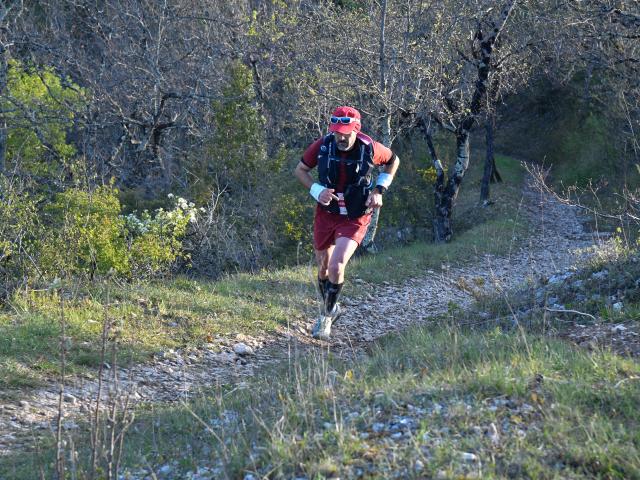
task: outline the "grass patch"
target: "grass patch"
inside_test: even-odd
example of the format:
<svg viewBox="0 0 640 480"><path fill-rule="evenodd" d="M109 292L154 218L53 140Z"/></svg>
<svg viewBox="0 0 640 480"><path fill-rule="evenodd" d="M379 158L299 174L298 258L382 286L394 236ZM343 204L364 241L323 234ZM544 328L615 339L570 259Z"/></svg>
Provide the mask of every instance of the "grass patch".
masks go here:
<svg viewBox="0 0 640 480"><path fill-rule="evenodd" d="M552 167L551 174L551 181L554 189L561 192L575 202L583 205L594 211L604 214L617 214L628 209L627 190L632 192L640 188L640 174L636 165L625 158L626 153L622 151L613 139L615 135L605 115L595 112L581 114L573 113L569 127L557 139L558 150L549 159ZM629 229L632 236L637 237L638 225L630 226L627 221L620 221L605 217L594 217L589 219L589 223L594 230L613 231L617 228Z"/></svg>
<svg viewBox="0 0 640 480"><path fill-rule="evenodd" d="M384 281L397 282L423 274L430 269L439 269L444 265L452 264L459 265L466 262L474 261L477 256L485 254L504 254L517 245L519 241L523 239L526 231L526 225L522 219L502 218L470 229L459 235L453 242L446 244L427 244L419 243L403 248L386 251L376 257L368 257L353 260L353 270L354 275L365 278L372 283L380 283Z"/></svg>
<svg viewBox="0 0 640 480"><path fill-rule="evenodd" d="M493 296L479 297L478 301L466 315L464 324L490 323L494 324L499 323L512 324L514 314L518 318L519 322L529 330L543 331L545 329L563 334L568 329L574 329L574 323L589 327L617 323L626 323L625 330L640 322L640 259L637 247L628 247L620 236L616 236L606 244L600 246L578 270L570 270L548 278L530 279L527 285L510 291L499 297ZM544 313L545 321L541 324L538 320L546 307L555 310ZM562 313L560 310L570 310L574 312ZM484 322L477 320L484 317Z"/></svg>
<svg viewBox="0 0 640 480"><path fill-rule="evenodd" d="M462 330L441 324L428 328L415 328L401 336L390 337L379 343L369 358L355 364L320 355L311 359L293 359L291 366L256 379L243 389L219 389L190 404L141 412L127 437L123 471L147 476L167 466L176 478L188 478L189 472L208 471L212 478L242 478L249 473L259 478L332 478L466 478L639 478L640 466L639 404L640 400L639 364L605 350L587 352L555 339L515 332ZM4 458L1 473L20 480L27 458ZM86 452L81 449L78 458L86 458Z"/></svg>
<svg viewBox="0 0 640 480"><path fill-rule="evenodd" d="M578 191L571 190L572 199L603 212L623 211L626 205L620 194L624 194L625 187L632 191L640 187L640 177L632 155L625 148L625 143L620 128L613 123L607 108L603 108L582 95L586 73L579 72L569 85L559 86L542 79L532 84L525 95L503 112L496 130L496 149L506 153L510 153L551 168L549 181L556 190L563 190L578 186ZM601 218L592 222L593 228L611 231L620 224ZM589 81L598 83L603 80L596 75ZM593 194L591 187L598 193Z"/></svg>
<svg viewBox="0 0 640 480"><path fill-rule="evenodd" d="M108 282L85 285L65 285L62 290L20 292L11 300L11 310L0 311L0 363L4 375L0 376L0 388L5 389L38 385L58 372L59 338L62 294L67 328L68 368L70 373L91 374L100 362L102 324L106 318L113 323L119 344L121 365L143 361L155 353L167 349L200 345L220 336L271 334L293 320L304 319L315 312L315 268L310 257L303 266L232 275L215 282L181 277L144 283L120 284ZM516 241L526 235L526 226L517 214L524 171L516 160L500 156L497 163L506 181L493 187L494 206L488 209L477 206L477 178L472 175L462 192L457 212L459 232L451 243L444 245L416 243L404 248L389 248L380 255L354 259L347 278L362 277L373 284L387 281L400 282L430 269L439 269L442 264L472 261L477 255L506 253ZM351 295L360 293L357 286L348 281L344 293Z"/></svg>

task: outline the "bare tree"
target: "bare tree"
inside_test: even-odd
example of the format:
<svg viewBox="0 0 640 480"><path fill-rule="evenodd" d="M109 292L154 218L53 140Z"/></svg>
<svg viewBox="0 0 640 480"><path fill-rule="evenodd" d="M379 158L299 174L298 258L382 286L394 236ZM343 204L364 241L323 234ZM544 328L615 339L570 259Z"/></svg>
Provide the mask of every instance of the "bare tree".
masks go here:
<svg viewBox="0 0 640 480"><path fill-rule="evenodd" d="M223 165L210 145L234 134L219 120L220 105L251 104L251 111L259 111L255 125L266 126L266 162L284 146L298 148L325 133L328 113L338 104L355 103L366 117L365 130L390 147L402 135L415 135L417 124L426 131L428 146L436 172L434 235L437 241L448 241L452 237L451 217L457 195L469 164L469 135L482 118L487 118L487 153L483 201L488 199L488 182L496 170L492 153L493 117L505 93L517 93L530 74L562 77L563 82L585 71L584 98L610 108L624 148L637 160L640 111L637 1L622 0L613 6L603 0L552 2L541 0L504 0L499 6L488 0L474 2L425 0L336 2L328 0L277 1L149 0L105 0L97 3L81 0L28 1L4 2L0 11L0 98L7 100L6 81L10 58L17 58L36 66L52 68L67 85L87 92L87 103L75 113L67 135L78 151L77 162L85 162L84 174L104 183L114 176L119 183L153 199L175 185L194 192L193 183L221 179L219 189L225 192L217 210L223 213L226 195L234 195L246 213L261 210L258 180L242 191L225 188ZM452 134L456 144L456 160L445 166L438 156L432 135L436 128ZM229 79L235 65L244 65L250 74L255 95L229 93ZM5 111L0 116L0 172L4 168L8 117ZM75 170L64 182L77 181ZM375 221L367 241L374 237Z"/></svg>
<svg viewBox="0 0 640 480"><path fill-rule="evenodd" d="M17 40L20 48L42 64L54 66L62 74L67 75L91 93L91 104L77 120L78 143L84 156L98 174L106 178L115 173L123 184L130 186L145 186L149 190L165 188L185 173L181 168L190 151L208 135L212 125L206 124L212 100L218 98L224 67L227 62L235 19L245 14L234 5L203 1L157 2L142 0L127 2L108 0L99 4L66 0L38 5L38 11L30 11L22 23L22 34ZM36 14L46 19L46 23L36 21Z"/></svg>
<svg viewBox="0 0 640 480"><path fill-rule="evenodd" d="M483 109L495 55L494 48L516 4L516 0L508 0L502 6L495 19L492 15L492 7L488 10L475 29L471 45L473 59L460 66L451 66L457 70L457 86L452 88L443 81L443 85L450 88L442 88L443 112L430 112L430 117L442 128L454 134L456 141L456 159L446 180L444 169L433 148L431 146L432 159L436 170L434 236L436 242L445 242L451 240L452 234L451 217L455 200L461 184L469 165L469 135ZM469 71L469 66L473 66L476 78L470 89L470 82L464 74L465 70ZM428 142L433 146L430 128L425 128Z"/></svg>

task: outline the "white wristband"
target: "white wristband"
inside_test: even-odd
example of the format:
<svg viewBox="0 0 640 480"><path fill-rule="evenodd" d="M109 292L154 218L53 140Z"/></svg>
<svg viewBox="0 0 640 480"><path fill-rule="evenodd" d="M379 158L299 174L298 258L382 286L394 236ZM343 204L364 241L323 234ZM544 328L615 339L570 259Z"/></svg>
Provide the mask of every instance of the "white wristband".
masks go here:
<svg viewBox="0 0 640 480"><path fill-rule="evenodd" d="M319 197L323 190L324 191L326 187L318 183L313 183L309 191L310 195L317 201L319 202Z"/></svg>
<svg viewBox="0 0 640 480"><path fill-rule="evenodd" d="M393 180L393 176L387 173L383 173L378 174L376 185L382 186L386 189L388 189L391 184Z"/></svg>

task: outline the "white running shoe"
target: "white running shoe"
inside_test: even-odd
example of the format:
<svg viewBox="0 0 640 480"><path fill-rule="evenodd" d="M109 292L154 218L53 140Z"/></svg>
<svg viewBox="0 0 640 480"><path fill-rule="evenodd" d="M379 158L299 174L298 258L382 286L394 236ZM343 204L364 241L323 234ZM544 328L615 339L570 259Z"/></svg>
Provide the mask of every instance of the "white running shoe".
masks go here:
<svg viewBox="0 0 640 480"><path fill-rule="evenodd" d="M312 330L312 337L318 339L328 341L330 337L331 332L332 320L332 316L323 314L319 317L314 326Z"/></svg>
<svg viewBox="0 0 640 480"><path fill-rule="evenodd" d="M318 319L315 324L312 330L312 334L313 338L321 339L326 341L330 338L331 330L332 326L342 314L339 304L336 304L331 312L327 315L322 314Z"/></svg>

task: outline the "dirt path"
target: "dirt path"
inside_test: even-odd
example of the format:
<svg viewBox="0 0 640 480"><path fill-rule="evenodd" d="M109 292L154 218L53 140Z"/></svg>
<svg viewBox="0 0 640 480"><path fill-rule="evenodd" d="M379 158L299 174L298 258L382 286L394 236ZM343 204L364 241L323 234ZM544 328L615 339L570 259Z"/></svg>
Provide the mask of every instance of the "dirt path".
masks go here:
<svg viewBox="0 0 640 480"><path fill-rule="evenodd" d="M335 328L331 348L339 354L350 354L382 335L405 328L430 316L446 312L452 302L461 309L470 306L478 293L500 293L525 282L568 270L579 264L587 249L602 241L596 236L586 232L573 209L543 196L528 184L524 190L519 212L535 227L526 247L515 249L505 256L484 255L464 266L443 265L439 271L426 271L425 275L397 285L370 286L372 294L364 298L344 298L345 313ZM258 368L287 358L291 351L328 344L311 340L308 334L311 322L304 324L296 324L274 336L257 339L242 336L206 345L199 349L163 352L153 363L134 366L128 369L108 367L104 373L102 392L105 401L116 385L120 393L127 392L133 402L168 402L182 399L210 385L233 383L240 384ZM33 444L34 435L52 432L58 410L58 386L54 383L48 387L29 392L21 399L0 404L0 456ZM65 419L62 426L67 429L79 428L74 419L95 407L98 385L96 378L76 379L65 387L64 401ZM355 279L360 283L366 285L366 281ZM112 380L115 374L118 378L117 383Z"/></svg>

